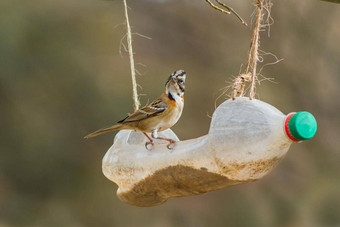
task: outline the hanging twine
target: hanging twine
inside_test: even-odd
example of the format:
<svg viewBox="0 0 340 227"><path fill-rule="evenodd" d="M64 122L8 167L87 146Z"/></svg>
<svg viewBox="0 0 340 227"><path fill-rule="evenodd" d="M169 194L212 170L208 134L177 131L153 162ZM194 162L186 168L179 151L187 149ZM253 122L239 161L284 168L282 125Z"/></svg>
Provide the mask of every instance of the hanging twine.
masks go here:
<svg viewBox="0 0 340 227"><path fill-rule="evenodd" d="M252 101L255 95L255 90L256 82L258 81L257 76L257 64L260 58L259 54L259 50L260 42L259 44L260 36L260 31L270 25L270 11L271 5L270 0L254 0L256 9L255 12L255 21L247 59L246 63L245 72L240 75L233 80L232 86L231 97L233 100L237 97L241 97L244 95L245 87L246 82L250 82L249 97ZM245 21L231 8L218 0L214 0L219 6L214 5L211 0L205 0L210 6L219 11L223 13L228 14L232 13L245 25L247 25ZM266 13L267 17L263 24L263 18ZM276 62L281 61L274 55L277 60Z"/></svg>
<svg viewBox="0 0 340 227"><path fill-rule="evenodd" d="M252 37L250 41L250 45L247 59L246 66L244 73L235 78L233 82L232 89L231 97L233 100L237 97L242 97L244 93L245 85L246 82L250 82L249 99L253 99L255 95L255 87L257 79L257 75L256 71L257 67L257 63L259 60L259 48L260 44L259 42L260 38L260 34L261 28L265 26L262 25L263 13L264 15L263 9L265 4L263 2L267 0L255 0L256 11L254 28ZM267 11L268 15L270 11L268 6Z"/></svg>
<svg viewBox="0 0 340 227"><path fill-rule="evenodd" d="M272 21L270 14L272 4L271 4L270 0L254 0L256 9L255 10L255 21L254 25L247 59L244 73L241 74L235 78L232 82L231 97L233 100L237 97L243 97L245 92L247 82L250 82L249 91L249 97L252 101L255 95L255 86L258 81L257 64L262 58L259 53L260 39L260 31L264 31L268 27L271 25ZM223 3L219 0L214 0L218 5L213 4L212 0L205 0L210 6L216 10L226 14L230 14L232 13L243 23L241 24L247 25L245 21L239 16L239 14L230 7ZM265 54L272 55L277 61L269 64L274 64L282 60L277 58L274 54L264 52ZM230 86L227 86L224 90L223 94L227 91ZM268 36L269 34L269 28L268 30Z"/></svg>
<svg viewBox="0 0 340 227"><path fill-rule="evenodd" d="M126 35L128 50L129 55L131 72L132 82L133 93L132 96L134 103L134 109L135 111L139 109L140 103L138 98L137 87L136 76L136 72L135 67L133 54L132 39L132 34L129 20L128 13L128 8L126 0L123 0L125 12L126 25L127 31L127 35Z"/></svg>
<svg viewBox="0 0 340 227"><path fill-rule="evenodd" d="M257 65L259 61L260 55L259 57L260 35L260 30L270 25L269 19L271 18L270 13L271 3L267 0L255 0L256 11L255 14L255 21L247 59L244 73L240 75L233 81L231 98L235 100L235 97L239 97L243 96L245 87L245 82L250 82L249 97L252 100L254 97L256 92L255 91L256 82L258 81L257 76ZM263 23L263 18L266 13L267 17Z"/></svg>
<svg viewBox="0 0 340 227"><path fill-rule="evenodd" d="M251 55L251 69L252 67L251 76L251 84L250 88L249 97L251 99L253 99L255 95L255 84L257 80L257 71L256 73L257 67L257 63L259 59L259 51L258 53L260 35L259 35L261 27L261 23L263 16L263 0L256 0L256 19L255 21L253 34L251 42L251 51L250 49ZM246 70L245 74L247 74L249 69L249 66L248 66ZM250 64L248 62L247 65L249 65Z"/></svg>

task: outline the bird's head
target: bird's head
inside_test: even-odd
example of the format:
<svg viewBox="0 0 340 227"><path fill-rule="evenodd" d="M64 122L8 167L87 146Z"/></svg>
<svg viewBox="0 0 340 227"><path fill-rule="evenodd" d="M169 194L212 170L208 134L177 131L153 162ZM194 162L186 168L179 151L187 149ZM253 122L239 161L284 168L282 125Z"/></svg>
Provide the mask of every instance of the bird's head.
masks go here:
<svg viewBox="0 0 340 227"><path fill-rule="evenodd" d="M186 74L184 70L177 70L173 72L168 79L165 85L167 95L170 92L181 97L184 95L185 87Z"/></svg>

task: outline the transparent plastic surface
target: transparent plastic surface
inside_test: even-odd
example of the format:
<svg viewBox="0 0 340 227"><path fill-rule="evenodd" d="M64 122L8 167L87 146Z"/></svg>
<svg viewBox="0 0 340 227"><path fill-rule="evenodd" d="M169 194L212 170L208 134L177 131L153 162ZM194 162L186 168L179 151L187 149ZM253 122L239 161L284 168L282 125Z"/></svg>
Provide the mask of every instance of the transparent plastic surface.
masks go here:
<svg viewBox="0 0 340 227"><path fill-rule="evenodd" d="M159 136L173 139L177 141L173 150L166 149L167 142L155 140L156 143L151 151L145 149L146 137L140 132L128 131L124 130L117 133L114 143L103 158L103 172L105 176L119 186L117 194L121 200L136 206L152 206L161 204L173 197L192 195L204 193L238 184L257 180L269 173L286 154L292 142L286 135L284 129L284 123L286 116L274 107L264 102L247 98L238 98L234 100L228 100L223 103L215 110L208 135L185 141L179 141L176 135L169 129L160 133Z"/></svg>

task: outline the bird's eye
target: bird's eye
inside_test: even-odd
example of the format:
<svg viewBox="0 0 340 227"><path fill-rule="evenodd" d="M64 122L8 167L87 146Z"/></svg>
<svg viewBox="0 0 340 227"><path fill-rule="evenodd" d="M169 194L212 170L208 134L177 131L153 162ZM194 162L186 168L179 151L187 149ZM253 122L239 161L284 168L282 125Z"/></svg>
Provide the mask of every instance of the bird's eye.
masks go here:
<svg viewBox="0 0 340 227"><path fill-rule="evenodd" d="M184 81L180 79L176 80L178 81L178 83L182 84L183 82Z"/></svg>

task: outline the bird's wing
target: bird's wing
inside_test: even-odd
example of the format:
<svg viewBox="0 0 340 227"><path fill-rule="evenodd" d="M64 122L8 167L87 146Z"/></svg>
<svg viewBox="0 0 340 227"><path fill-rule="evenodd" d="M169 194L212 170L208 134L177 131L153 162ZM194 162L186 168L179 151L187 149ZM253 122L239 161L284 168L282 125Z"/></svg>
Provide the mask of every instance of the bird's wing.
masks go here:
<svg viewBox="0 0 340 227"><path fill-rule="evenodd" d="M151 117L156 116L163 112L167 109L167 104L164 102L163 101L161 97L160 97L148 105L147 105L131 114L124 119L118 122L119 123L125 123L138 121Z"/></svg>

